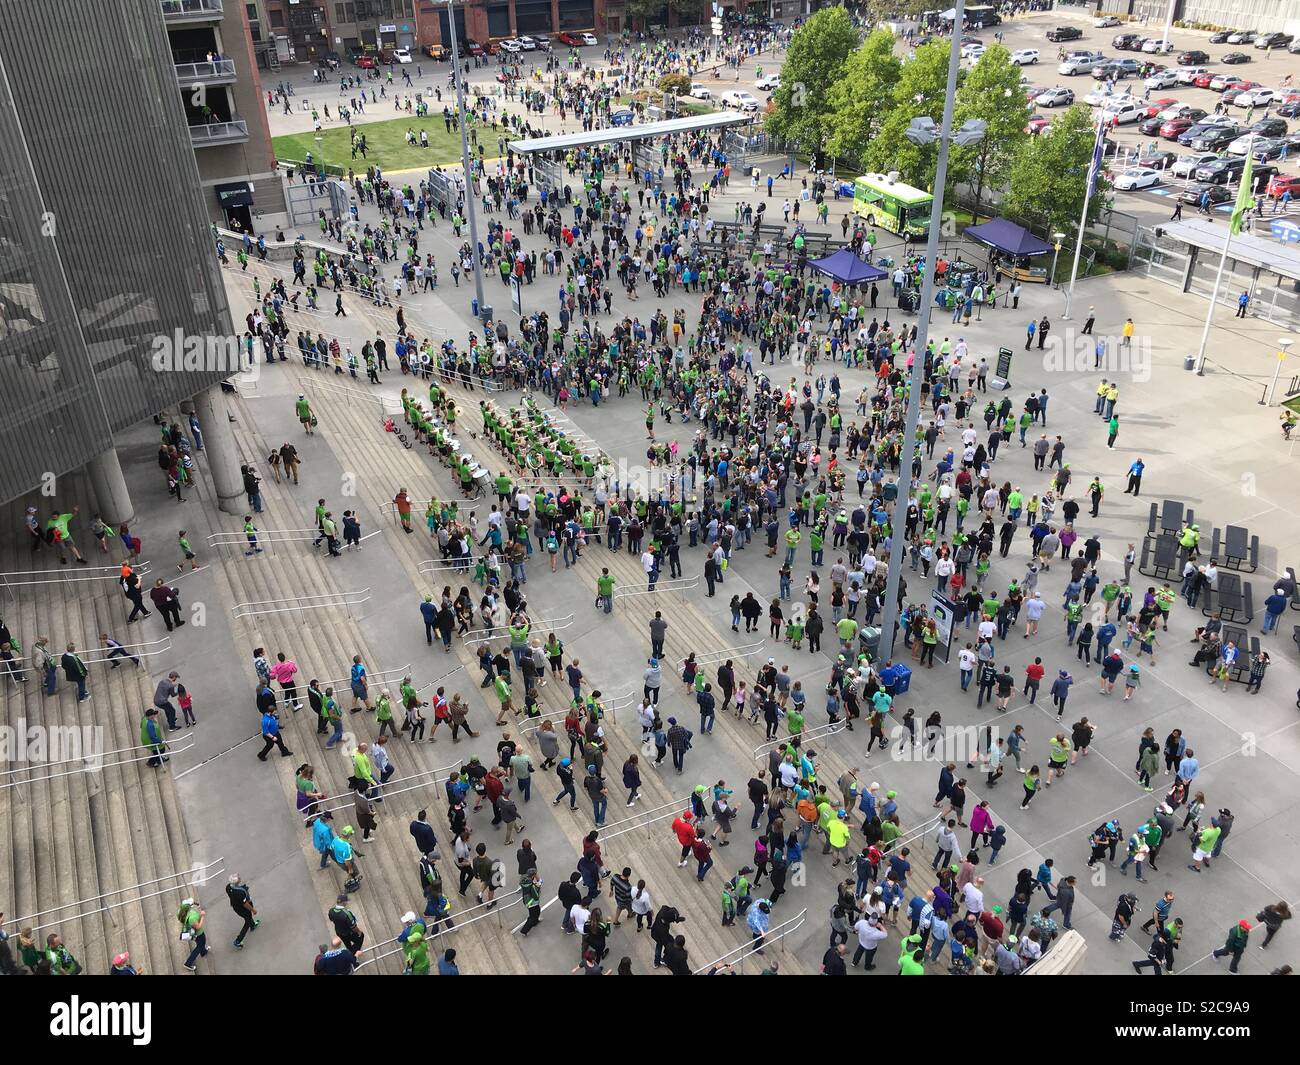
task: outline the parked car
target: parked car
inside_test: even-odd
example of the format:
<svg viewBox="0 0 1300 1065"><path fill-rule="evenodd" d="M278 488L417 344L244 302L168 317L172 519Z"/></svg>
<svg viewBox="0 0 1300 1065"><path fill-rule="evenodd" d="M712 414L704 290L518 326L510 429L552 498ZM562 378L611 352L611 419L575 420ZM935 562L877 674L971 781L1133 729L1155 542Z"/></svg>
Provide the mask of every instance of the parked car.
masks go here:
<svg viewBox="0 0 1300 1065"><path fill-rule="evenodd" d="M1178 66L1174 71L1179 84L1191 85L1198 76L1206 72L1207 68L1200 66Z"/></svg>
<svg viewBox="0 0 1300 1065"><path fill-rule="evenodd" d="M1241 83L1244 79L1238 75L1225 73L1217 75L1212 79L1207 86L1211 91L1219 92L1223 92Z"/></svg>
<svg viewBox="0 0 1300 1065"><path fill-rule="evenodd" d="M1234 195L1226 186L1199 182L1188 186L1179 198L1183 203L1199 204L1203 195L1208 194L1210 207L1234 200Z"/></svg>
<svg viewBox="0 0 1300 1065"><path fill-rule="evenodd" d="M1144 84L1147 88L1156 89L1163 89L1179 84L1177 73L1173 70L1166 69L1153 72L1144 79Z"/></svg>
<svg viewBox="0 0 1300 1065"><path fill-rule="evenodd" d="M368 53L356 55L353 60L356 66L361 69L375 69L377 66L377 59L375 55Z"/></svg>
<svg viewBox="0 0 1300 1065"><path fill-rule="evenodd" d="M1289 191L1294 199L1300 199L1300 176L1294 175L1277 175L1270 180L1266 188L1266 195L1275 198L1279 198L1285 193Z"/></svg>
<svg viewBox="0 0 1300 1065"><path fill-rule="evenodd" d="M724 106L746 111L757 111L760 106L759 100L746 90L731 90L722 94L721 101Z"/></svg>
<svg viewBox="0 0 1300 1065"><path fill-rule="evenodd" d="M1069 76L1088 73L1100 62L1104 62L1105 58L1100 52L1082 51L1068 54L1058 67L1058 73Z"/></svg>
<svg viewBox="0 0 1300 1065"><path fill-rule="evenodd" d="M1287 52L1294 54L1300 54L1300 38L1296 38L1287 48Z"/></svg>
<svg viewBox="0 0 1300 1065"><path fill-rule="evenodd" d="M531 38L535 45L536 49L543 51L550 51L552 47L551 39L544 35L538 34L534 34Z"/></svg>
<svg viewBox="0 0 1300 1065"><path fill-rule="evenodd" d="M1194 49L1180 53L1176 59L1177 63L1182 66L1191 66L1208 63L1210 58L1207 52Z"/></svg>
<svg viewBox="0 0 1300 1065"><path fill-rule="evenodd" d="M1112 93L1109 88L1104 86L1092 90L1083 96L1083 102L1089 106L1098 107L1105 106L1112 101L1122 97L1118 94Z"/></svg>
<svg viewBox="0 0 1300 1065"><path fill-rule="evenodd" d="M1274 109L1276 115L1288 118L1295 118L1300 117L1300 101L1283 104Z"/></svg>
<svg viewBox="0 0 1300 1065"><path fill-rule="evenodd" d="M1207 71L1194 78L1191 84L1195 87L1202 88L1208 88L1212 80L1217 76L1214 72Z"/></svg>
<svg viewBox="0 0 1300 1065"><path fill-rule="evenodd" d="M1140 102L1132 99L1126 100L1115 100L1103 109L1103 120L1121 125L1139 121L1143 110Z"/></svg>
<svg viewBox="0 0 1300 1065"><path fill-rule="evenodd" d="M1262 195L1269 183L1280 174L1278 166L1273 164L1255 165L1252 170L1251 183L1251 190Z"/></svg>
<svg viewBox="0 0 1300 1065"><path fill-rule="evenodd" d="M1020 49L1011 53L1010 58L1011 62L1021 66L1037 64L1039 60L1040 56L1039 50L1030 48L1026 49Z"/></svg>
<svg viewBox="0 0 1300 1065"><path fill-rule="evenodd" d="M1240 30L1232 33L1226 38L1226 43L1231 44L1248 44L1253 42L1258 36L1258 31L1248 30Z"/></svg>
<svg viewBox="0 0 1300 1065"><path fill-rule="evenodd" d="M1251 62L1251 57L1247 52L1235 51L1227 53L1223 56L1221 62L1227 65L1239 65Z"/></svg>
<svg viewBox="0 0 1300 1065"><path fill-rule="evenodd" d="M578 47L583 43L580 37L576 34L566 31L558 34L556 38L561 44L573 47Z"/></svg>
<svg viewBox="0 0 1300 1065"><path fill-rule="evenodd" d="M1186 118L1195 123L1200 122L1208 116L1205 109L1175 102L1167 108L1160 112L1158 116L1166 120L1177 118Z"/></svg>
<svg viewBox="0 0 1300 1065"><path fill-rule="evenodd" d="M410 47L399 47L394 50L391 57L399 64L409 64L413 62Z"/></svg>
<svg viewBox="0 0 1300 1065"><path fill-rule="evenodd" d="M1131 59L1115 59L1104 62L1093 68L1092 75L1093 77L1105 80L1111 79L1120 80L1134 76L1139 72L1139 67L1136 61Z"/></svg>
<svg viewBox="0 0 1300 1065"><path fill-rule="evenodd" d="M780 87L780 77L779 72L766 74L756 80L755 84L757 89L770 91Z"/></svg>
<svg viewBox="0 0 1300 1065"><path fill-rule="evenodd" d="M1041 91L1034 97L1034 103L1038 106L1048 108L1060 106L1067 106L1073 104L1075 97L1073 90L1063 87L1052 87Z"/></svg>
<svg viewBox="0 0 1300 1065"><path fill-rule="evenodd" d="M1277 94L1275 89L1264 87L1258 87L1243 92L1235 97L1232 103L1240 107L1261 107L1271 102Z"/></svg>
<svg viewBox="0 0 1300 1065"><path fill-rule="evenodd" d="M1243 171L1245 164L1245 160L1241 158L1229 158L1223 157L1199 167L1195 172L1194 177L1197 182L1226 185L1237 178Z"/></svg>
<svg viewBox="0 0 1300 1065"><path fill-rule="evenodd" d="M961 49L961 56L973 61L979 59L987 49L983 42L976 42L964 45Z"/></svg>
<svg viewBox="0 0 1300 1065"><path fill-rule="evenodd" d="M578 36L583 46L595 46L599 44L597 37L593 34L589 32L580 32Z"/></svg>
<svg viewBox="0 0 1300 1065"><path fill-rule="evenodd" d="M1239 142L1235 140L1228 148L1229 153L1244 155L1248 146L1252 156L1256 162L1264 162L1275 159L1281 159L1284 153L1288 154L1293 150L1285 138L1275 137L1255 137L1247 145L1246 138L1238 138L1241 143L1240 151L1234 151Z"/></svg>
<svg viewBox="0 0 1300 1065"><path fill-rule="evenodd" d="M450 49L446 46L441 44L425 45L424 52L429 58L440 61L444 61L450 59Z"/></svg>
<svg viewBox="0 0 1300 1065"><path fill-rule="evenodd" d="M474 40L470 40L466 42L465 48L469 55L476 57L480 57L484 55L486 50L482 44Z"/></svg>
<svg viewBox="0 0 1300 1065"><path fill-rule="evenodd" d="M1025 128L1025 132L1031 135L1035 135L1046 129L1050 124L1050 117L1039 115L1033 115L1028 120Z"/></svg>
<svg viewBox="0 0 1300 1065"><path fill-rule="evenodd" d="M1112 14L1093 19L1093 26L1097 28L1109 28L1122 25L1122 20Z"/></svg>
<svg viewBox="0 0 1300 1065"><path fill-rule="evenodd" d="M617 127L626 126L632 126L634 119L634 114L631 109L624 108L612 112L610 118L612 125Z"/></svg>
<svg viewBox="0 0 1300 1065"><path fill-rule="evenodd" d="M1173 151L1161 150L1140 155L1135 166L1163 171L1170 169L1179 157Z"/></svg>
<svg viewBox="0 0 1300 1065"><path fill-rule="evenodd" d="M1210 152L1194 151L1190 154L1179 156L1169 168L1171 176L1181 178L1191 178L1199 167L1206 165L1218 158L1217 154Z"/></svg>
<svg viewBox="0 0 1300 1065"><path fill-rule="evenodd" d="M1228 39L1237 31L1233 30L1224 30L1212 34L1209 39L1209 43L1214 44L1219 44L1228 43Z"/></svg>
<svg viewBox="0 0 1300 1065"><path fill-rule="evenodd" d="M1144 39L1140 49L1143 53L1150 54L1169 54L1173 49L1173 44L1162 37L1154 37Z"/></svg>
<svg viewBox="0 0 1300 1065"><path fill-rule="evenodd" d="M1179 136L1193 125L1192 120L1185 118L1176 118L1165 121L1159 128L1158 133L1163 138L1171 140L1177 140Z"/></svg>
<svg viewBox="0 0 1300 1065"><path fill-rule="evenodd" d="M1151 101L1147 101L1145 114L1147 118L1155 117L1167 108L1178 105L1177 99L1169 97L1164 97Z"/></svg>
<svg viewBox="0 0 1300 1065"><path fill-rule="evenodd" d="M1259 36L1254 42L1254 48L1259 49L1284 48L1293 43L1294 35L1281 32L1271 32Z"/></svg>
<svg viewBox="0 0 1300 1065"><path fill-rule="evenodd" d="M1223 91L1223 99L1224 103L1230 105L1243 93L1259 87L1259 83L1251 81L1241 81Z"/></svg>
<svg viewBox="0 0 1300 1065"><path fill-rule="evenodd" d="M1288 127L1284 119L1273 116L1269 116L1255 121L1249 129L1256 134L1263 137L1281 137L1286 135Z"/></svg>
<svg viewBox="0 0 1300 1065"><path fill-rule="evenodd" d="M692 98L702 100L712 100L712 95L711 89L703 83L692 81L689 94Z"/></svg>
<svg viewBox="0 0 1300 1065"><path fill-rule="evenodd" d="M1132 33L1122 33L1112 39L1112 46L1118 50L1131 51L1136 51L1140 50L1143 39L1142 34Z"/></svg>
<svg viewBox="0 0 1300 1065"><path fill-rule="evenodd" d="M1121 191L1134 191L1147 188L1152 188L1160 183L1160 172L1154 169L1140 166L1127 168L1111 178L1114 189Z"/></svg>
<svg viewBox="0 0 1300 1065"><path fill-rule="evenodd" d="M508 38L499 42L499 47L504 51L510 54L516 54L520 53L524 50L522 44L518 39Z"/></svg>
<svg viewBox="0 0 1300 1065"><path fill-rule="evenodd" d="M1073 26L1060 26L1046 32L1046 39L1054 43L1077 40L1082 38L1083 32L1080 28Z"/></svg>
<svg viewBox="0 0 1300 1065"><path fill-rule="evenodd" d="M1202 128L1200 132L1188 138L1184 143L1194 151L1211 152L1225 148L1236 140L1240 135L1240 129L1235 126L1211 126Z"/></svg>

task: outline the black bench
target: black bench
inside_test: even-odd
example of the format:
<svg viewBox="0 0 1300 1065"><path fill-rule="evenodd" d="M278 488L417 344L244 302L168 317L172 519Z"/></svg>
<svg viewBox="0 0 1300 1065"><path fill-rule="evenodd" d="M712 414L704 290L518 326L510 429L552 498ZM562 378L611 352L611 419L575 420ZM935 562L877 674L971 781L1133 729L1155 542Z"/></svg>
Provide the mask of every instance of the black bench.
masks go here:
<svg viewBox="0 0 1300 1065"><path fill-rule="evenodd" d="M1221 566L1229 568L1253 572L1258 569L1259 555L1259 535L1250 536L1244 527L1229 525L1223 530L1222 543L1220 539L1220 530L1214 530L1212 556L1219 559Z"/></svg>
<svg viewBox="0 0 1300 1065"><path fill-rule="evenodd" d="M1207 596L1203 614L1208 617L1218 612L1225 621L1234 621L1249 624L1253 619L1253 592L1250 583L1241 579L1235 572L1220 572L1216 582L1216 586Z"/></svg>
<svg viewBox="0 0 1300 1065"><path fill-rule="evenodd" d="M1181 575L1177 538L1170 533L1161 533L1154 538L1150 537L1144 539L1138 569L1143 575L1160 580L1172 580Z"/></svg>
<svg viewBox="0 0 1300 1065"><path fill-rule="evenodd" d="M1235 683L1248 683L1251 663L1259 655L1261 647L1259 636L1250 634L1245 628L1224 625L1221 632L1223 646L1233 643L1239 652L1229 671L1229 680ZM1221 657L1205 665L1207 675L1212 675L1222 661Z"/></svg>

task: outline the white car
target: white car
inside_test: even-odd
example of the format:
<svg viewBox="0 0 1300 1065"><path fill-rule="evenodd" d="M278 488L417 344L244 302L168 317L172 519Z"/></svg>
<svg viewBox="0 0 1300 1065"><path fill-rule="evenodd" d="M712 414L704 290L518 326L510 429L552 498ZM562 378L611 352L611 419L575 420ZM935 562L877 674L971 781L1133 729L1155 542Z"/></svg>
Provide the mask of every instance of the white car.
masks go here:
<svg viewBox="0 0 1300 1065"><path fill-rule="evenodd" d="M1215 160L1218 156L1212 152L1195 152L1187 155L1180 156L1169 169L1171 176L1190 179L1199 168Z"/></svg>
<svg viewBox="0 0 1300 1065"><path fill-rule="evenodd" d="M1089 72L1104 58L1099 52L1077 52L1066 56L1058 67L1058 73L1068 76L1081 74Z"/></svg>
<svg viewBox="0 0 1300 1065"><path fill-rule="evenodd" d="M1240 107L1262 106L1273 101L1278 92L1271 88L1257 88L1240 94L1231 102Z"/></svg>
<svg viewBox="0 0 1300 1065"><path fill-rule="evenodd" d="M1123 101L1114 101L1103 109L1102 115L1105 121L1109 122L1113 121L1121 125L1137 121L1145 115L1145 107L1137 100L1125 100Z"/></svg>
<svg viewBox="0 0 1300 1065"><path fill-rule="evenodd" d="M773 90L780 87L780 77L779 73L773 73L764 75L756 80L755 85L760 90Z"/></svg>
<svg viewBox="0 0 1300 1065"><path fill-rule="evenodd" d="M1257 35L1255 31L1238 31L1229 35L1226 39L1226 43L1231 44L1239 44L1248 43L1254 39Z"/></svg>
<svg viewBox="0 0 1300 1065"><path fill-rule="evenodd" d="M1231 142L1227 146L1226 153L1237 156L1244 156L1249 149L1253 141L1261 139L1253 133L1244 135Z"/></svg>
<svg viewBox="0 0 1300 1065"><path fill-rule="evenodd" d="M400 64L411 64L413 60L409 47L402 47L394 50L393 55L394 59Z"/></svg>
<svg viewBox="0 0 1300 1065"><path fill-rule="evenodd" d="M1118 26L1122 24L1121 20L1112 14L1094 19L1092 25L1096 28L1109 28Z"/></svg>
<svg viewBox="0 0 1300 1065"><path fill-rule="evenodd" d="M1039 50L1030 48L1031 49L1022 49L1012 52L1010 56L1010 61L1019 65L1028 65L1035 64L1039 61L1040 55Z"/></svg>
<svg viewBox="0 0 1300 1065"><path fill-rule="evenodd" d="M499 48L503 51L513 54L517 54L523 51L523 45L517 39L504 39L499 42Z"/></svg>
<svg viewBox="0 0 1300 1065"><path fill-rule="evenodd" d="M1122 101L1126 101L1132 98L1124 94L1119 94L1109 91L1105 88L1099 88L1091 91L1083 97L1083 102L1093 107L1108 107L1112 104Z"/></svg>
<svg viewBox="0 0 1300 1065"><path fill-rule="evenodd" d="M537 50L537 42L531 37L526 35L522 35L516 39L524 51L532 51Z"/></svg>
<svg viewBox="0 0 1300 1065"><path fill-rule="evenodd" d="M1121 172L1112 179L1113 186L1116 190L1130 191L1153 187L1159 184L1160 175L1157 170L1144 167L1132 167Z"/></svg>
<svg viewBox="0 0 1300 1065"><path fill-rule="evenodd" d="M578 35L584 46L596 46L599 42L595 35L588 32L583 32Z"/></svg>
<svg viewBox="0 0 1300 1065"><path fill-rule="evenodd" d="M1178 84L1188 85L1192 84L1195 79L1201 75L1209 72L1207 67L1201 66L1183 66L1175 68L1174 72L1176 75Z"/></svg>
<svg viewBox="0 0 1300 1065"><path fill-rule="evenodd" d="M689 94L691 98L702 100L712 100L712 93L710 89L706 84L692 81Z"/></svg>
<svg viewBox="0 0 1300 1065"><path fill-rule="evenodd" d="M1176 71L1172 70L1157 71L1144 79L1144 83L1145 87L1153 89L1161 89L1171 87L1179 83Z"/></svg>
<svg viewBox="0 0 1300 1065"><path fill-rule="evenodd" d="M1037 106L1049 108L1053 107L1073 104L1075 97L1073 90L1062 87L1052 87L1039 92L1035 97L1033 102Z"/></svg>
<svg viewBox="0 0 1300 1065"><path fill-rule="evenodd" d="M1148 54L1167 54L1173 50L1173 43L1165 41L1161 38L1148 38L1143 41L1141 48L1142 52Z"/></svg>
<svg viewBox="0 0 1300 1065"><path fill-rule="evenodd" d="M743 90L732 90L722 94L721 101L724 106L746 111L757 111L760 106L758 99L748 92Z"/></svg>
<svg viewBox="0 0 1300 1065"><path fill-rule="evenodd" d="M986 46L982 43L974 43L963 46L961 50L962 57L972 60L977 60L986 52Z"/></svg>

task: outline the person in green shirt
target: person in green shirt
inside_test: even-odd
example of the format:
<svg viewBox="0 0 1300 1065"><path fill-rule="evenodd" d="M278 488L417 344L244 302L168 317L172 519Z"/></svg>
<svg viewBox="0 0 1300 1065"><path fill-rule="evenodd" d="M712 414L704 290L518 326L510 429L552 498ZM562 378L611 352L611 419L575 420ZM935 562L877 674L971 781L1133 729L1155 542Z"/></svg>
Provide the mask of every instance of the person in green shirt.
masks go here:
<svg viewBox="0 0 1300 1065"><path fill-rule="evenodd" d="M500 712L496 720L496 725L501 726L505 724L507 714L516 712L512 702L512 691L509 682L502 676L498 674L493 683L494 691L501 704Z"/></svg>
<svg viewBox="0 0 1300 1065"><path fill-rule="evenodd" d="M46 539L56 547L59 553L61 563L67 565L66 551L70 550L78 563L85 565L87 561L80 553L70 534L69 524L79 511L79 506L74 506L71 512L51 514L46 526Z"/></svg>
<svg viewBox="0 0 1300 1065"><path fill-rule="evenodd" d="M904 938L898 961L900 975L924 975L924 952L921 935L917 933Z"/></svg>
<svg viewBox="0 0 1300 1065"><path fill-rule="evenodd" d="M187 537L187 531L183 529L178 531L178 545L183 557L183 561L177 565L178 571L183 571L184 565L184 561L190 561L192 571L199 569L196 559L196 556Z"/></svg>
<svg viewBox="0 0 1300 1065"><path fill-rule="evenodd" d="M251 515L245 515L243 530L250 548L244 552L246 557L250 557L255 554L262 553L262 549L258 546L257 527L253 522Z"/></svg>
<svg viewBox="0 0 1300 1065"><path fill-rule="evenodd" d="M181 938L193 944L190 954L183 966L190 972L196 971L196 962L199 957L207 955L205 927L205 913L191 897L183 901L177 913L177 918L182 928Z"/></svg>
<svg viewBox="0 0 1300 1065"><path fill-rule="evenodd" d="M313 428L317 421L311 407L304 394L299 394L295 403L296 415L308 435L312 434Z"/></svg>
<svg viewBox="0 0 1300 1065"><path fill-rule="evenodd" d="M858 632L858 624L853 618L844 617L836 625L837 634L845 651L852 650L852 643Z"/></svg>
<svg viewBox="0 0 1300 1065"><path fill-rule="evenodd" d="M386 690L382 690L376 703L376 719L379 725L379 734L381 738L387 731L397 738L398 730L394 723L390 693Z"/></svg>
<svg viewBox="0 0 1300 1065"><path fill-rule="evenodd" d="M49 962L52 975L79 975L82 971L82 967L63 943L58 933L50 933L47 937L44 957ZM193 965L186 965L193 971Z"/></svg>
<svg viewBox="0 0 1300 1065"><path fill-rule="evenodd" d="M613 592L616 581L614 577L609 574L608 568L602 568L602 574L597 580L597 594L596 605L602 605L606 614L612 613L612 600Z"/></svg>
<svg viewBox="0 0 1300 1065"><path fill-rule="evenodd" d="M406 930L402 946L405 968L404 975L429 975L430 963L424 923L417 920Z"/></svg>

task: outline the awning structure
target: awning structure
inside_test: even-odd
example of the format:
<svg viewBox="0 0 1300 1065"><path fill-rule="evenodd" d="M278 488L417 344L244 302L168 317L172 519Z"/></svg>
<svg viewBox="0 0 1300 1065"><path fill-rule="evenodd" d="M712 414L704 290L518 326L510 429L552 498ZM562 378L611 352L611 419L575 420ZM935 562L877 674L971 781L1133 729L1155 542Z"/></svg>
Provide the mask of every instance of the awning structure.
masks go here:
<svg viewBox="0 0 1300 1065"><path fill-rule="evenodd" d="M522 155L567 151L574 148L666 137L676 134L711 130L741 125L755 121L758 116L730 111L695 116L544 137L509 141L510 150Z"/></svg>
<svg viewBox="0 0 1300 1065"><path fill-rule="evenodd" d="M1006 219L1000 217L983 224L968 227L964 232L965 236L977 242L1017 257L1040 255L1052 250L1053 246L1035 236L1026 229Z"/></svg>
<svg viewBox="0 0 1300 1065"><path fill-rule="evenodd" d="M1229 249L1229 258L1283 277L1300 281L1300 247L1293 243L1269 239L1242 232L1232 238ZM1223 223L1197 218L1162 225L1160 228L1166 236L1218 255L1223 248L1225 234Z"/></svg>
<svg viewBox="0 0 1300 1065"><path fill-rule="evenodd" d="M887 272L865 262L847 248L843 248L822 258L810 261L809 265L823 274L841 283L848 284L862 284L887 277Z"/></svg>

